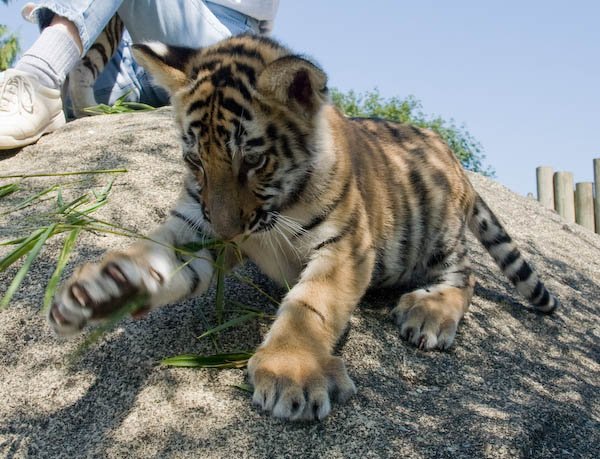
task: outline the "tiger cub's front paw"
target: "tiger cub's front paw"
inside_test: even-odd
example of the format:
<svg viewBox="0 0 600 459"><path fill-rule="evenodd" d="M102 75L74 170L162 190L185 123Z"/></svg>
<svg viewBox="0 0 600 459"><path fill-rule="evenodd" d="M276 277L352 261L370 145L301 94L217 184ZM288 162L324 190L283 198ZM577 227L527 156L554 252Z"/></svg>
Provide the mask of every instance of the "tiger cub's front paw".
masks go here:
<svg viewBox="0 0 600 459"><path fill-rule="evenodd" d="M72 276L58 290L48 313L48 322L57 334L64 335L71 335L81 330L88 322L103 319L122 307L130 300L143 293L151 293L156 291L163 282L163 278L157 271L127 255L120 253L116 253L108 256L102 263L84 265L79 267Z"/></svg>
<svg viewBox="0 0 600 459"><path fill-rule="evenodd" d="M344 402L356 392L356 388L346 371L344 363L340 358L325 354L319 356L307 350L288 348L271 348L267 346L258 350L250 360L248 367L250 380L254 386L253 403L277 417L290 420L322 420L328 415L331 409L330 395L334 396L338 402Z"/></svg>

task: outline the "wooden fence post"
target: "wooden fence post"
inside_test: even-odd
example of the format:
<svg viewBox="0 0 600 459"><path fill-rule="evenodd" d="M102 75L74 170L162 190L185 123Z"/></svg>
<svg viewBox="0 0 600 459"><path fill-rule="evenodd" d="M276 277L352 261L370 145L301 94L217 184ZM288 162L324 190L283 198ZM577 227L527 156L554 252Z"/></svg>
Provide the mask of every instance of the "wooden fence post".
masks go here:
<svg viewBox="0 0 600 459"><path fill-rule="evenodd" d="M541 166L536 168L537 190L537 200L545 207L554 210L555 206L554 201L553 172L553 168L550 166Z"/></svg>
<svg viewBox="0 0 600 459"><path fill-rule="evenodd" d="M572 172L556 172L554 175L554 197L556 210L568 223L575 223L574 189L574 180Z"/></svg>
<svg viewBox="0 0 600 459"><path fill-rule="evenodd" d="M593 160L594 167L595 199L595 229L596 233L600 234L600 157Z"/></svg>
<svg viewBox="0 0 600 459"><path fill-rule="evenodd" d="M575 198L576 222L593 232L595 227L594 218L594 207L593 186L593 182L576 183Z"/></svg>

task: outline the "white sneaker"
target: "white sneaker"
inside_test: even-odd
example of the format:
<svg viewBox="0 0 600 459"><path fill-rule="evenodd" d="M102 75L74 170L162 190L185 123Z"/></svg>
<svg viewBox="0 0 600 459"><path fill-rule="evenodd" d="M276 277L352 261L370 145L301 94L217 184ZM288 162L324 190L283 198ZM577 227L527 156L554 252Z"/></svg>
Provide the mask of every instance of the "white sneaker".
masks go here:
<svg viewBox="0 0 600 459"><path fill-rule="evenodd" d="M66 123L63 111L60 91L42 86L36 76L30 73L8 68L0 77L0 150L17 148L34 143L44 134L54 131Z"/></svg>

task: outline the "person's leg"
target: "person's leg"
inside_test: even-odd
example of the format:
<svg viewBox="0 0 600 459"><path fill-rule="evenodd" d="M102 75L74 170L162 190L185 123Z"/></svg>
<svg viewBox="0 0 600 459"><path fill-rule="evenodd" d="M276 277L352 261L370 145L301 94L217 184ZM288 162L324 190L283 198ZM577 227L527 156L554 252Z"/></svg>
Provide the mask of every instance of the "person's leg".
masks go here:
<svg viewBox="0 0 600 459"><path fill-rule="evenodd" d="M37 141L41 135L56 129L65 123L60 94L60 89L68 73L79 60L82 53L88 50L121 3L121 0L75 0L73 1L42 1L36 5L26 5L25 9L27 14L40 25L41 34L32 47L26 51L15 67L4 72L0 82L0 149L17 148Z"/></svg>
<svg viewBox="0 0 600 459"><path fill-rule="evenodd" d="M35 75L43 86L54 89L60 89L68 72L80 58L82 51L82 43L75 24L63 17L55 15L48 26L42 30L40 36L32 46L23 55L15 65L15 69Z"/></svg>
<svg viewBox="0 0 600 459"><path fill-rule="evenodd" d="M197 0L125 0L117 11L133 39L124 39L122 44L103 74L99 78L94 88L97 102L111 104L118 98L129 92L128 100L137 101L154 106L161 106L169 103L168 96L162 89L154 85L145 70L134 61L131 52L131 44L143 41L159 41L172 45L196 48L211 45L229 36L245 33L259 33L259 21L233 10L214 3ZM138 12L145 11L142 18Z"/></svg>

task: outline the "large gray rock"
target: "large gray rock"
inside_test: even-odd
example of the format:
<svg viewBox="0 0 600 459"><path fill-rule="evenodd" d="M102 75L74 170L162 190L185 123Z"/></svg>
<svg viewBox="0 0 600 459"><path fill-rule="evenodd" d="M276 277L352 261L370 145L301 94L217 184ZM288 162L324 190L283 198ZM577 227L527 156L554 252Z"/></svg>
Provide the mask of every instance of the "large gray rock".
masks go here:
<svg viewBox="0 0 600 459"><path fill-rule="evenodd" d="M244 382L245 370L172 369L154 365L158 359L184 353L214 353L211 339L197 340L208 322L214 324L214 291L199 299L163 308L140 321L126 320L88 351L80 362L68 367L66 360L83 339L60 340L51 333L40 313L43 294L61 246L60 239L50 241L11 304L0 316L0 455L4 457L340 457L344 456L369 457L596 457L600 448L600 334L598 302L600 289L600 237L577 226L563 223L554 213L482 176L469 174L476 188L494 210L564 306L553 317L535 314L524 303L478 243L471 239L471 253L478 280L474 299L450 352L421 352L403 342L388 316L394 293L369 294L357 310L339 349L360 392L345 405L335 405L331 415L322 423L289 424L261 414L251 404L251 395L232 386ZM103 116L76 121L17 153L0 156L1 172L64 171L125 167L130 171L118 177L108 203L97 216L145 233L164 217L178 191L183 166L169 109L144 114ZM84 233L68 267L97 258L105 249L127 246L125 238ZM254 322L221 334L218 341L224 351L252 349L258 345L268 325ZM227 280L226 295L252 306L274 311L256 291L235 280ZM4 241L36 221L10 215L0 218L0 236ZM59 180L53 178L25 180L29 194ZM282 294L251 267L256 282L275 296ZM18 266L0 275L0 292L4 291ZM99 190L109 178L96 175L92 181ZM64 189L65 198L77 191ZM0 256L7 253L7 247L0 247Z"/></svg>

